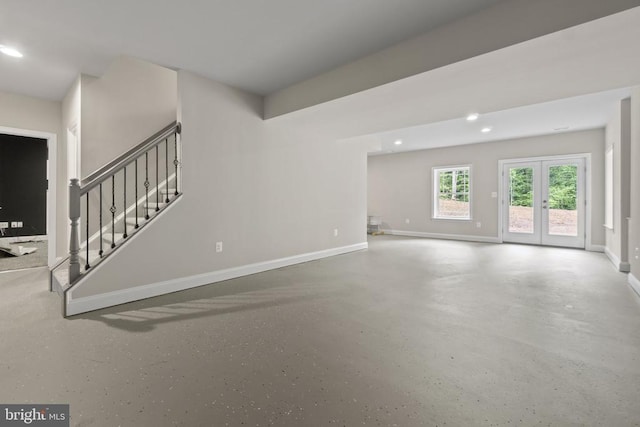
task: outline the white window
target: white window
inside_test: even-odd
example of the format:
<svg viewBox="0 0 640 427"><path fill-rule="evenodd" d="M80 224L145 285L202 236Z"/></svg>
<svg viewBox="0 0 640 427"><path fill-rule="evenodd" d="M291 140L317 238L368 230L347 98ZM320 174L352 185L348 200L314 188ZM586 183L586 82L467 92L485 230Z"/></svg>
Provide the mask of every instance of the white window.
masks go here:
<svg viewBox="0 0 640 427"><path fill-rule="evenodd" d="M433 200L433 218L440 219L452 219L471 220L471 196L470 189L471 183L470 166L452 166L450 167L438 167L433 169L433 181L434 185Z"/></svg>

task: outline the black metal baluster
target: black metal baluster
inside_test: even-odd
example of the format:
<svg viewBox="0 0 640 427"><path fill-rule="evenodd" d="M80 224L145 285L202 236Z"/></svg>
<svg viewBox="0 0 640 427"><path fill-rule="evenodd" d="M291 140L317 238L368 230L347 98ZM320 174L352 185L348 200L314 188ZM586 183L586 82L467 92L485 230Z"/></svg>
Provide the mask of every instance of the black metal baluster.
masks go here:
<svg viewBox="0 0 640 427"><path fill-rule="evenodd" d="M166 179L165 184L166 184L165 188L166 194L165 203L169 203L170 199L169 198L169 186L168 165L168 157L169 153L168 148L168 138L166 138L165 141L165 173Z"/></svg>
<svg viewBox="0 0 640 427"><path fill-rule="evenodd" d="M138 219L138 158L136 158L135 161L135 229L139 228Z"/></svg>
<svg viewBox="0 0 640 427"><path fill-rule="evenodd" d="M123 238L127 238L128 237L127 232L127 217L126 213L127 209L127 199L126 195L127 189L127 175L126 164L123 170L124 188L124 196L123 215L124 231Z"/></svg>
<svg viewBox="0 0 640 427"><path fill-rule="evenodd" d="M156 208L156 212L159 211L159 195L160 197L159 190L159 149L157 144L155 147L156 168Z"/></svg>
<svg viewBox="0 0 640 427"><path fill-rule="evenodd" d="M103 202L102 200L103 198L102 183L100 183L99 186L99 237L100 245L99 256L102 257L104 252L103 249L103 232L102 234L103 228L103 210L102 206Z"/></svg>
<svg viewBox="0 0 640 427"><path fill-rule="evenodd" d="M112 239L111 246L112 250L116 246L115 241L115 214L116 210L115 201L115 175L112 175L112 206L110 207L110 211L112 215Z"/></svg>
<svg viewBox="0 0 640 427"><path fill-rule="evenodd" d="M178 132L174 133L174 143L175 141L174 148L175 149L174 156L174 163L173 161L175 168L175 180L176 188L174 194L176 197L179 193L178 178L178 164L179 166L178 155L177 138Z"/></svg>
<svg viewBox="0 0 640 427"><path fill-rule="evenodd" d="M150 182L149 184L148 171L148 152L149 151L145 152L145 180L144 184L146 192L145 199L146 197L145 210L145 220L149 220L150 217L148 211L148 206L149 202L148 193Z"/></svg>
<svg viewBox="0 0 640 427"><path fill-rule="evenodd" d="M90 269L89 258L89 194L87 191L86 198L86 261L85 270L89 270Z"/></svg>

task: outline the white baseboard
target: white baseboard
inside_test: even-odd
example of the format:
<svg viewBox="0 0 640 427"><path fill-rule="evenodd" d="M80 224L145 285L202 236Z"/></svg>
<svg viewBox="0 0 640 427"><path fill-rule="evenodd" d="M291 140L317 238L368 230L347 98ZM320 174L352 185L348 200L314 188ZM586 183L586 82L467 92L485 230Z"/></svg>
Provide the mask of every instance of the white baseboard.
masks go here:
<svg viewBox="0 0 640 427"><path fill-rule="evenodd" d="M629 273L628 276L628 282L631 287L636 293L640 298L640 280L637 279L633 274Z"/></svg>
<svg viewBox="0 0 640 427"><path fill-rule="evenodd" d="M621 272L629 272L630 270L630 263L626 262L622 262L614 253L610 251L608 247L604 247L604 252L609 259L617 270Z"/></svg>
<svg viewBox="0 0 640 427"><path fill-rule="evenodd" d="M385 229L380 231L382 231L386 234L397 235L397 236L416 237L437 239L467 241L489 243L501 243L498 237L491 237L467 235L450 234L432 233L409 231L395 230Z"/></svg>
<svg viewBox="0 0 640 427"><path fill-rule="evenodd" d="M292 265L366 249L368 248L368 242L314 252L237 267L151 284L87 297L74 298L67 293L67 316L75 315L104 308L179 291L245 276Z"/></svg>
<svg viewBox="0 0 640 427"><path fill-rule="evenodd" d="M605 253L606 247L603 245L591 244L587 244L585 248L585 250L593 252Z"/></svg>

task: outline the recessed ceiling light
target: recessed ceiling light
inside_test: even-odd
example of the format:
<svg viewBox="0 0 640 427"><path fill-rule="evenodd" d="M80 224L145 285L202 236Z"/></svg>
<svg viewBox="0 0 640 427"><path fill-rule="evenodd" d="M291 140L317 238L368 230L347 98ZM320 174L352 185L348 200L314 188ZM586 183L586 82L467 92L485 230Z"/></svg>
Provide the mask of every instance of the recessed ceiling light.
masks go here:
<svg viewBox="0 0 640 427"><path fill-rule="evenodd" d="M479 114L477 113L470 113L466 118L467 121L474 121L478 119L479 118Z"/></svg>
<svg viewBox="0 0 640 427"><path fill-rule="evenodd" d="M485 127L481 129L481 132L484 133L488 133L492 131L492 127Z"/></svg>
<svg viewBox="0 0 640 427"><path fill-rule="evenodd" d="M6 55L18 58L22 58L23 54L17 50L13 48L6 46L0 45L0 52L1 52Z"/></svg>
<svg viewBox="0 0 640 427"><path fill-rule="evenodd" d="M397 145L401 145L403 142L403 141L399 139L393 142L395 143L393 144Z"/></svg>

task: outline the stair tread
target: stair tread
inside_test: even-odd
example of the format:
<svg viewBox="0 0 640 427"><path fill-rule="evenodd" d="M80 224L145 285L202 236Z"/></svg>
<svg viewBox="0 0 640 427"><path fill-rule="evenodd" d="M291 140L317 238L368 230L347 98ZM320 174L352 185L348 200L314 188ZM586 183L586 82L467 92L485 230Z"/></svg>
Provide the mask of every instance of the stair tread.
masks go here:
<svg viewBox="0 0 640 427"><path fill-rule="evenodd" d="M128 217L127 220L127 224L130 225L135 225L136 223L136 217ZM146 221L146 218L144 217L138 217L137 219L137 223L140 225Z"/></svg>
<svg viewBox="0 0 640 427"><path fill-rule="evenodd" d="M112 237L115 237L115 241L118 242L118 241L123 239L124 233L116 233L118 232L114 233L114 236L112 236L112 233L103 234L103 241L111 243L112 241Z"/></svg>
<svg viewBox="0 0 640 427"><path fill-rule="evenodd" d="M89 261L91 261L99 257L99 250L91 250L90 248L89 253ZM86 248L80 250L79 256L82 265L86 264Z"/></svg>
<svg viewBox="0 0 640 427"><path fill-rule="evenodd" d="M155 209L158 207L162 207L168 203L161 202L157 203L158 202L150 202L144 207L147 209Z"/></svg>

